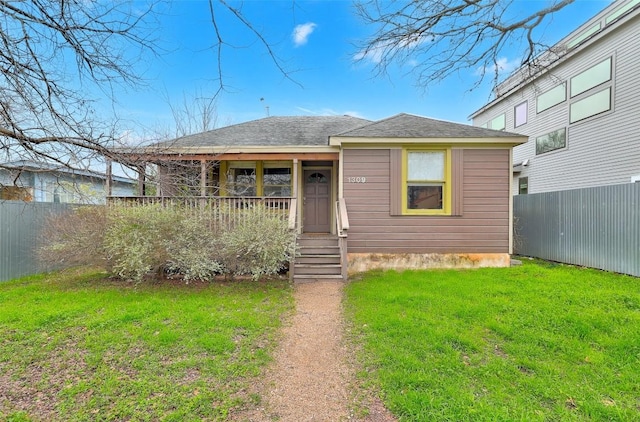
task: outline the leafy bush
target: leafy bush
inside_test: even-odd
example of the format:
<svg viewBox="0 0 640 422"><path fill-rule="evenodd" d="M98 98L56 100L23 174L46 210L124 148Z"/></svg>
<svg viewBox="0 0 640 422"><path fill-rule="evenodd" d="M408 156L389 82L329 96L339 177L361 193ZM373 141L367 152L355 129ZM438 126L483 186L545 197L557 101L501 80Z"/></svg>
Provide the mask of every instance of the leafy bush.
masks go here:
<svg viewBox="0 0 640 422"><path fill-rule="evenodd" d="M105 237L105 248L114 273L120 277L140 281L146 275L150 273L162 274L171 261L171 253L168 247L174 239L180 237L180 229L184 220L189 218L183 207L175 206L164 206L160 204L148 204L130 207L110 207L108 214L108 225Z"/></svg>
<svg viewBox="0 0 640 422"><path fill-rule="evenodd" d="M223 271L223 267L218 259L220 243L215 231L209 230L212 226L207 218L201 215L193 215L179 221L176 225L176 233L172 238L163 240L169 257L167 268L170 272L181 274L186 282L193 280L204 280L209 279Z"/></svg>
<svg viewBox="0 0 640 422"><path fill-rule="evenodd" d="M147 204L129 207L120 206L81 208L73 213L53 219L44 235L45 245L40 252L45 261L73 265L99 265L122 278L140 281L149 274L162 274L166 271L182 276L186 282L199 279L205 280L222 273L234 275L251 275L254 279L278 273L295 254L295 239L282 218L275 216L261 205L241 210L222 209L210 210L193 209L174 205Z"/></svg>
<svg viewBox="0 0 640 422"><path fill-rule="evenodd" d="M257 206L244 210L238 217L242 221L229 230L223 233L222 237L223 265L230 272L235 275L249 274L255 279L262 277L276 274L295 256L296 248L295 239L288 227L287 222L276 216L270 215L263 206Z"/></svg>

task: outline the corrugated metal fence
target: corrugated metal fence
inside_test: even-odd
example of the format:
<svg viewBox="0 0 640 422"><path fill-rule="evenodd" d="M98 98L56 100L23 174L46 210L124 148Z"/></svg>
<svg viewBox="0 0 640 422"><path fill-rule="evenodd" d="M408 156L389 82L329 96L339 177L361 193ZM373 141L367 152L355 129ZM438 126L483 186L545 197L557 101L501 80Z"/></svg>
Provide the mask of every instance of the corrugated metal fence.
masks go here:
<svg viewBox="0 0 640 422"><path fill-rule="evenodd" d="M640 276L640 183L629 184L525 195L514 196L514 252L519 255L536 257L544 259Z"/></svg>
<svg viewBox="0 0 640 422"><path fill-rule="evenodd" d="M40 232L48 216L54 213L60 213L70 209L71 205L65 204L43 203L15 201L0 201L0 282L23 276L37 273L45 269L38 264L36 251L39 241Z"/></svg>

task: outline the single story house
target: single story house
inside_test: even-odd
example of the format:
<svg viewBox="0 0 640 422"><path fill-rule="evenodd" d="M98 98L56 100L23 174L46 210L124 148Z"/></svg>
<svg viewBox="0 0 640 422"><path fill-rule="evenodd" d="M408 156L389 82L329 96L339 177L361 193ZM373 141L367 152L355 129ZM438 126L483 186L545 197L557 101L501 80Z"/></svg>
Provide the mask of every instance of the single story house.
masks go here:
<svg viewBox="0 0 640 422"><path fill-rule="evenodd" d="M109 177L105 174L89 170L75 169L51 163L26 160L19 160L0 164L0 200L16 200L40 202L86 204L104 204L107 196L107 179L111 180L109 188L113 195L124 197L135 195L137 191L136 187L137 181L126 177L113 175Z"/></svg>
<svg viewBox="0 0 640 422"><path fill-rule="evenodd" d="M269 117L184 137L128 152L130 160L156 165L158 182L154 195L161 198L181 196L236 199L241 198L267 201L290 212L290 225L297 233L301 253L291 268L297 281L327 277L344 278L348 272L376 268L403 268L509 266L512 248L511 152L514 146L526 142L527 136L406 114L399 114L377 122L348 116Z"/></svg>

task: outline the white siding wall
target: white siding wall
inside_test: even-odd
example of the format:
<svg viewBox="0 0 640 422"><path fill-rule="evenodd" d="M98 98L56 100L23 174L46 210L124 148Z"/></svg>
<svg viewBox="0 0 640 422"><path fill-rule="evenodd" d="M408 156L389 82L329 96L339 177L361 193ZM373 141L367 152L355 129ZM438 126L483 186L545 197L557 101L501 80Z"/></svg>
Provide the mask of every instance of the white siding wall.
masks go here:
<svg viewBox="0 0 640 422"><path fill-rule="evenodd" d="M634 17L568 58L548 74L497 102L473 118L473 124L479 126L506 111L507 131L525 134L531 136L527 143L514 148L514 164L529 159L529 165L519 174L514 175L514 193L518 193L517 182L518 177L529 177L529 193L534 193L631 182L631 176L640 174L640 59L640 45L638 38L640 31L640 14L636 12ZM613 57L612 110L573 124L569 124L569 79L608 57ZM535 151L535 138L563 127L567 128L567 148L537 155ZM536 96L563 82L567 82L567 101L536 114ZM514 129L514 107L524 101L528 100L528 123Z"/></svg>

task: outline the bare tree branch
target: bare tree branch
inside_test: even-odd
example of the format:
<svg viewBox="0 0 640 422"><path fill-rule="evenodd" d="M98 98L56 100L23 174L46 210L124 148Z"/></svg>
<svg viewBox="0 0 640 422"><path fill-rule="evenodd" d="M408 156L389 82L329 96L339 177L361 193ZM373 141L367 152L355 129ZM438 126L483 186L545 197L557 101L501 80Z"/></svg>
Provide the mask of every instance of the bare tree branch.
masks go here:
<svg viewBox="0 0 640 422"><path fill-rule="evenodd" d="M120 84L137 85L142 82L135 70L135 65L143 53L154 53L153 29L149 27L153 5L141 10L142 3L118 2L88 2L81 0L44 0L10 1L0 0L0 118L0 152L8 159L52 162L70 167L77 166L85 158L94 158L98 155L112 156L111 148L117 140L113 122L96 113L90 91L111 95L114 86Z"/></svg>
<svg viewBox="0 0 640 422"><path fill-rule="evenodd" d="M464 70L473 70L478 76L474 88L490 77L494 86L498 83L501 59L507 46L524 45L520 65L537 67L536 59L541 53L550 51L548 46L537 40L533 31L543 23L546 18L571 4L574 0L555 0L549 5L533 13L517 15L518 6L511 0L421 0L410 2L391 2L384 0L365 0L356 3L356 14L367 24L374 28L373 35L360 44L357 58L362 61L367 60L374 62L377 74L386 74L391 65L412 63L410 72L414 74L419 86L425 87Z"/></svg>
<svg viewBox="0 0 640 422"><path fill-rule="evenodd" d="M266 38L243 13L241 9L235 7L225 0L217 0L219 4L231 13L242 27L246 28L251 33L266 52L271 59L272 63L283 76L286 79L301 87L303 86L291 77L291 75L275 52L272 45ZM222 64L223 60L222 54L225 46L236 48L227 43L222 37L222 33L217 20L217 15L214 9L215 0L209 0L209 7L211 19L214 28L216 39L214 45L217 58L217 69L219 80L219 85L214 97L215 97L226 88L225 87ZM296 1L291 1L294 6Z"/></svg>

